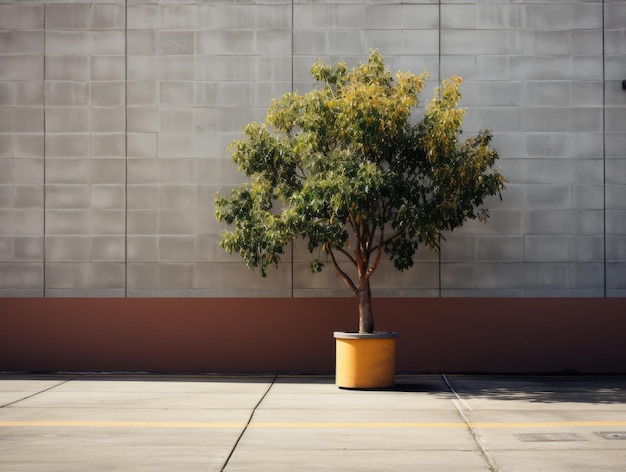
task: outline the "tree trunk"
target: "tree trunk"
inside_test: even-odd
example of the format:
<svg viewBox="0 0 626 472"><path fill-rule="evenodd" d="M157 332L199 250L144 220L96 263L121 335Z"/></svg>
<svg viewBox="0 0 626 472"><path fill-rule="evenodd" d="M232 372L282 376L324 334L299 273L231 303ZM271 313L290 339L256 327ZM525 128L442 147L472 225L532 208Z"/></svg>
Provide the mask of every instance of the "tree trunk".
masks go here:
<svg viewBox="0 0 626 472"><path fill-rule="evenodd" d="M373 317L369 279L360 280L360 285L358 294L359 312L359 333L374 333L374 321Z"/></svg>

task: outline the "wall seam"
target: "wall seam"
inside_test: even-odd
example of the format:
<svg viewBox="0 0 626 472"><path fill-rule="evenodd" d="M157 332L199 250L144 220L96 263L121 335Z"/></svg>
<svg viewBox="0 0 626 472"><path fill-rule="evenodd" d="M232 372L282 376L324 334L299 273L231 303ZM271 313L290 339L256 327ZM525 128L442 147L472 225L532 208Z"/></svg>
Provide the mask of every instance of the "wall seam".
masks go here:
<svg viewBox="0 0 626 472"><path fill-rule="evenodd" d="M606 38L605 23L605 0L602 0L602 85L602 146L603 184L603 272L603 278L604 298L607 298L607 189L606 156L606 55L605 42Z"/></svg>
<svg viewBox="0 0 626 472"><path fill-rule="evenodd" d="M125 217L124 222L124 297L128 298L128 0L125 1L124 34L124 56L125 60L124 65L124 108L125 112L124 123L124 159L125 163L124 168L124 213Z"/></svg>
<svg viewBox="0 0 626 472"><path fill-rule="evenodd" d="M43 53L42 58L43 62L43 66L42 70L43 74L42 80L43 90L43 121L42 125L43 143L43 169L42 173L43 185L43 214L42 218L43 222L42 235L43 233L42 244L42 297L46 299L46 206L46 185L47 181L46 170L47 167L46 162L46 125L46 54L46 40L47 36L46 19L46 10L47 6L45 2L43 4Z"/></svg>

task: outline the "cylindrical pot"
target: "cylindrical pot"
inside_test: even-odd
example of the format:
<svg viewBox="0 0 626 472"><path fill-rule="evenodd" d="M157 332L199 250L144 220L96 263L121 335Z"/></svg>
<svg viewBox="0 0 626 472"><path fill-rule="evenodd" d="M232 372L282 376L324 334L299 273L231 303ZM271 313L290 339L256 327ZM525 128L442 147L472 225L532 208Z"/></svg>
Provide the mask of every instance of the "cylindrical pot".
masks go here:
<svg viewBox="0 0 626 472"><path fill-rule="evenodd" d="M336 341L336 385L341 388L356 389L378 389L394 387L395 382L395 363L396 341L399 333L393 332L386 332L367 334L363 334L348 332L335 332L334 337Z"/></svg>

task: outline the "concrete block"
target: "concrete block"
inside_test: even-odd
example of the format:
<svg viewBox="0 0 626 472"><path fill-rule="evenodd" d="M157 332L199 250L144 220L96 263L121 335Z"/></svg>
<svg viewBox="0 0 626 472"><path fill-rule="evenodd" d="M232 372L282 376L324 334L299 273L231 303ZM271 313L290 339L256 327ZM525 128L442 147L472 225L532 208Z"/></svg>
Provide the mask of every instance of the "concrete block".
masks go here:
<svg viewBox="0 0 626 472"><path fill-rule="evenodd" d="M94 134L91 135L90 146L90 155L94 158L121 158L125 157L126 149L125 151L126 144L125 135L121 133L115 134L111 133L101 134Z"/></svg>
<svg viewBox="0 0 626 472"><path fill-rule="evenodd" d="M606 195L606 208L613 210L621 210L626 209L626 183L620 183L618 184L607 184L605 188L606 190L605 197Z"/></svg>
<svg viewBox="0 0 626 472"><path fill-rule="evenodd" d="M10 131L16 133L41 133L44 129L44 124L43 120L44 114L42 107L14 107L9 109Z"/></svg>
<svg viewBox="0 0 626 472"><path fill-rule="evenodd" d="M182 209L197 208L198 194L197 186L193 185L183 185L163 184L159 186L159 208L164 209Z"/></svg>
<svg viewBox="0 0 626 472"><path fill-rule="evenodd" d="M524 85L520 82L510 81L512 82L492 81L468 81L462 82L461 91L463 96L461 105L465 107L479 107L483 106L494 107L518 107L522 105L522 90Z"/></svg>
<svg viewBox="0 0 626 472"><path fill-rule="evenodd" d="M87 4L82 4L62 5L52 4L46 6L45 15L45 25L47 30L85 30L89 28L91 24L91 7Z"/></svg>
<svg viewBox="0 0 626 472"><path fill-rule="evenodd" d="M90 58L87 56L73 55L75 56L46 56L45 61L45 76L46 80L64 80L85 81L91 79L90 66ZM43 74L43 66L42 68L42 76Z"/></svg>
<svg viewBox="0 0 626 472"><path fill-rule="evenodd" d="M573 209L603 209L605 204L604 199L604 194L605 190L603 185L596 184L590 185L583 184L573 185ZM625 202L626 200L626 194L625 196Z"/></svg>
<svg viewBox="0 0 626 472"><path fill-rule="evenodd" d="M622 209L608 209L606 212L606 233L612 235L626 235L626 211Z"/></svg>
<svg viewBox="0 0 626 472"><path fill-rule="evenodd" d="M45 237L45 250L46 262L85 262L90 260L91 244L91 238L88 236L49 236Z"/></svg>
<svg viewBox="0 0 626 472"><path fill-rule="evenodd" d="M607 235L606 240L606 256L608 262L626 262L626 235Z"/></svg>
<svg viewBox="0 0 626 472"><path fill-rule="evenodd" d="M442 3L440 9L441 15L441 19L440 21L442 30L458 29L467 30L472 30L476 28L477 20L477 10L479 7L473 4L446 4Z"/></svg>
<svg viewBox="0 0 626 472"><path fill-rule="evenodd" d="M106 82L91 82L90 87L91 88L90 93L91 105L97 107L116 107L125 106L125 84L122 82L115 82L110 81Z"/></svg>
<svg viewBox="0 0 626 472"><path fill-rule="evenodd" d="M0 82L0 106L4 107L14 105L15 101L14 83L10 82Z"/></svg>
<svg viewBox="0 0 626 472"><path fill-rule="evenodd" d="M613 292L615 296L625 297L626 291L623 287L626 287L626 263L622 262L614 262L612 263L607 263L607 273L606 277L607 281L606 286L609 293Z"/></svg>
<svg viewBox="0 0 626 472"><path fill-rule="evenodd" d="M152 55L157 53L158 49L158 30L127 30L127 53L129 56L144 55Z"/></svg>
<svg viewBox="0 0 626 472"><path fill-rule="evenodd" d="M91 56L89 59L90 63L91 79L97 81L111 80L118 81L125 81L126 77L126 57L121 55L111 56L103 55L101 56Z"/></svg>
<svg viewBox="0 0 626 472"><path fill-rule="evenodd" d="M156 263L129 263L127 266L127 285L129 290L134 289L155 289L159 288L159 277Z"/></svg>
<svg viewBox="0 0 626 472"><path fill-rule="evenodd" d="M44 194L42 185L14 185L13 202L14 208L18 209L39 208L44 208L44 203L43 194Z"/></svg>
<svg viewBox="0 0 626 472"><path fill-rule="evenodd" d="M251 106L254 102L254 82L249 82L240 81L236 82L220 82L218 85L218 105L226 107L231 106Z"/></svg>
<svg viewBox="0 0 626 472"><path fill-rule="evenodd" d="M186 158L193 157L195 153L194 140L194 135L187 133L162 133L158 134L157 153L158 158Z"/></svg>
<svg viewBox="0 0 626 472"><path fill-rule="evenodd" d="M17 236L12 238L13 240L13 254L14 260L19 262L32 261L38 261L42 262L44 257L44 240L43 236Z"/></svg>
<svg viewBox="0 0 626 472"><path fill-rule="evenodd" d="M464 60L471 62L475 60L475 77L466 77L469 78L474 78L478 80L508 80L519 81L520 78L527 79L533 79L524 72L527 69L532 67L526 63L532 61L532 59L528 59L522 56L512 55L471 55ZM453 64L460 55L449 55L451 58L442 58L442 65L446 62ZM450 74L443 74L445 76Z"/></svg>
<svg viewBox="0 0 626 472"><path fill-rule="evenodd" d="M166 29L193 30L199 27L205 27L204 23L198 21L198 14L197 9L200 5L189 4L177 5L166 4L159 7L160 13L160 29ZM249 10L251 8L247 6Z"/></svg>
<svg viewBox="0 0 626 472"><path fill-rule="evenodd" d="M525 5L525 28L530 29L556 30L569 29L602 29L602 5L599 3L576 3L568 2L561 4L531 4Z"/></svg>
<svg viewBox="0 0 626 472"><path fill-rule="evenodd" d="M43 31L21 31L17 30L5 31L0 31L0 55L36 55L42 55L44 48L44 35Z"/></svg>
<svg viewBox="0 0 626 472"><path fill-rule="evenodd" d="M541 108L525 109L523 116L523 130L529 132L549 132L553 133L566 132L588 132L599 133L602 129L603 117L602 108L585 108L577 109L575 114L568 108Z"/></svg>
<svg viewBox="0 0 626 472"><path fill-rule="evenodd" d="M129 263L136 262L157 262L157 236L143 236L127 235L127 255Z"/></svg>
<svg viewBox="0 0 626 472"><path fill-rule="evenodd" d="M4 4L0 5L0 30L35 30L44 28L44 5L35 5L12 3L14 4Z"/></svg>
<svg viewBox="0 0 626 472"><path fill-rule="evenodd" d="M360 29L365 28L370 29L374 27L366 21L366 4L328 4L326 7L326 13L327 19L326 26L330 29ZM376 29L383 29L384 27L382 23L385 18L389 18L392 14L393 6L387 6L388 8L385 15L378 16L379 24L376 25ZM374 11L370 12L373 16Z"/></svg>
<svg viewBox="0 0 626 472"><path fill-rule="evenodd" d="M158 258L159 262L195 262L195 236L160 236L158 239Z"/></svg>
<svg viewBox="0 0 626 472"><path fill-rule="evenodd" d="M89 275L90 287L96 289L124 289L125 285L125 265L122 263L96 262L89 265Z"/></svg>
<svg viewBox="0 0 626 472"><path fill-rule="evenodd" d="M256 16L257 8L246 5L239 5L230 3L232 4L219 4L217 12L219 16L219 28L226 30L246 30L254 29L256 25Z"/></svg>
<svg viewBox="0 0 626 472"><path fill-rule="evenodd" d="M181 209L166 209L158 211L159 217L158 234L165 235L192 235L196 234L199 214L197 210Z"/></svg>
<svg viewBox="0 0 626 472"><path fill-rule="evenodd" d="M10 184L0 184L0 208L13 208L14 206L13 190L14 186Z"/></svg>
<svg viewBox="0 0 626 472"><path fill-rule="evenodd" d="M199 31L196 35L197 53L203 55L230 55L232 54L251 55L255 53L256 38L254 31L238 30L211 30L207 31Z"/></svg>
<svg viewBox="0 0 626 472"><path fill-rule="evenodd" d="M164 159L158 161L161 175L160 184L171 184L188 185L195 184L199 177L198 174L198 160L194 159Z"/></svg>
<svg viewBox="0 0 626 472"><path fill-rule="evenodd" d="M47 107L45 113L46 133L78 133L91 131L89 127L89 108L85 107L57 107L55 108Z"/></svg>
<svg viewBox="0 0 626 472"><path fill-rule="evenodd" d="M159 109L156 107L129 107L127 110L127 128L129 132L158 132L160 129L160 120Z"/></svg>
<svg viewBox="0 0 626 472"><path fill-rule="evenodd" d="M600 235L604 226L604 215L602 210L537 210L524 215L524 234L529 235L566 235L570 234L587 235ZM520 231L516 234L523 234Z"/></svg>
<svg viewBox="0 0 626 472"><path fill-rule="evenodd" d="M523 261L524 249L523 236L478 236L476 242L476 252L478 261L491 262L519 262Z"/></svg>
<svg viewBox="0 0 626 472"><path fill-rule="evenodd" d="M91 164L89 160L83 159L46 159L46 163L45 167L46 173L46 184L83 184L91 180ZM43 165L42 167L42 178L43 176Z"/></svg>
<svg viewBox="0 0 626 472"><path fill-rule="evenodd" d="M69 82L47 81L45 85L45 98L47 106L85 106L89 104L89 96L90 84L87 82Z"/></svg>
<svg viewBox="0 0 626 472"><path fill-rule="evenodd" d="M273 294L277 296L284 296L291 291L291 274L290 265L281 265L278 270L274 269L269 274L267 278L261 278L257 271L250 270L241 262L196 264L195 283L195 288L219 289L218 293L224 294L223 296L238 294L242 296L258 296L262 293Z"/></svg>
<svg viewBox="0 0 626 472"><path fill-rule="evenodd" d="M40 80L35 81L21 81L15 83L15 105L24 106L40 106L44 105L44 82Z"/></svg>
<svg viewBox="0 0 626 472"><path fill-rule="evenodd" d="M563 31L525 31L523 35L523 53L526 55L542 56L571 55L571 33L568 29Z"/></svg>
<svg viewBox="0 0 626 472"><path fill-rule="evenodd" d="M4 209L0 210L0 219L3 223L0 227L0 234L25 236L34 235L39 235L43 234L43 208L29 208L27 209Z"/></svg>
<svg viewBox="0 0 626 472"><path fill-rule="evenodd" d="M196 56L196 80L201 81L240 80L251 80L256 76L257 62L253 57L247 56L235 56Z"/></svg>
<svg viewBox="0 0 626 472"><path fill-rule="evenodd" d="M194 118L193 109L189 106L184 108L160 108L160 116L161 120L160 127L161 131L165 133L174 132L181 132L193 129L194 123Z"/></svg>
<svg viewBox="0 0 626 472"><path fill-rule="evenodd" d="M572 208L573 198L573 189L572 185L563 184L555 185L544 184L538 185L527 184L525 187L524 207L529 210L542 209L568 209Z"/></svg>
<svg viewBox="0 0 626 472"><path fill-rule="evenodd" d="M626 134L617 132L613 133L605 133L606 141L606 145L605 150L607 158L616 159L614 158L621 159L626 158Z"/></svg>
<svg viewBox="0 0 626 472"><path fill-rule="evenodd" d="M442 30L441 37L441 54L504 55L513 55L522 53L522 35L520 31L512 30ZM438 34L434 30L433 33Z"/></svg>
<svg viewBox="0 0 626 472"><path fill-rule="evenodd" d="M16 184L30 184L37 185L43 183L44 169L44 163L43 159L20 159L11 162L11 183Z"/></svg>
<svg viewBox="0 0 626 472"><path fill-rule="evenodd" d="M91 162L91 184L117 184L126 182L126 163L124 159L110 159L103 158L99 159L93 159Z"/></svg>
<svg viewBox="0 0 626 472"><path fill-rule="evenodd" d="M125 208L125 186L118 184L95 184L91 186L91 208L112 209L121 209Z"/></svg>
<svg viewBox="0 0 626 472"><path fill-rule="evenodd" d="M47 263L45 269L46 278L45 279L46 289L84 289L89 288L89 263L68 263L63 262L59 263Z"/></svg>
<svg viewBox="0 0 626 472"><path fill-rule="evenodd" d="M123 107L109 107L105 108L90 108L90 131L94 132L115 133L123 133L126 129L126 109Z"/></svg>
<svg viewBox="0 0 626 472"><path fill-rule="evenodd" d="M44 60L43 56L0 56L0 80L41 80L44 74Z"/></svg>
<svg viewBox="0 0 626 472"><path fill-rule="evenodd" d="M128 158L155 158L157 150L157 133L128 133L127 138L127 152Z"/></svg>
<svg viewBox="0 0 626 472"><path fill-rule="evenodd" d="M157 62L157 76L159 80L167 81L190 80L195 80L195 58L192 56L159 56ZM154 79L154 75L150 78Z"/></svg>
<svg viewBox="0 0 626 472"><path fill-rule="evenodd" d="M161 106L193 106L195 99L195 91L193 82L161 82L159 86L159 102Z"/></svg>
<svg viewBox="0 0 626 472"><path fill-rule="evenodd" d="M158 206L158 184L143 184L141 185L133 184L127 186L127 190L128 208L137 209L156 209Z"/></svg>
<svg viewBox="0 0 626 472"><path fill-rule="evenodd" d="M190 289L194 287L195 273L195 265L190 263L186 264L182 263L161 263L156 266L156 270L158 271L159 285L160 288L168 289L175 288Z"/></svg>
<svg viewBox="0 0 626 472"><path fill-rule="evenodd" d="M279 55L277 54L288 55L290 58L291 48L291 40L292 32L289 30L262 30L256 32L256 51L258 55L271 54Z"/></svg>
<svg viewBox="0 0 626 472"><path fill-rule="evenodd" d="M91 27L94 29L125 29L126 18L125 5L105 4L95 5L91 5Z"/></svg>
<svg viewBox="0 0 626 472"><path fill-rule="evenodd" d="M126 86L127 102L129 107L144 106L156 106L158 102L158 86L157 82L151 81L145 82L128 82Z"/></svg>
<svg viewBox="0 0 626 472"><path fill-rule="evenodd" d="M294 4L293 15L293 26L295 31L306 30L314 30L326 28L327 22L327 14L328 5L324 4Z"/></svg>
<svg viewBox="0 0 626 472"><path fill-rule="evenodd" d="M292 29L292 4L258 4L256 7L256 26L257 30L276 29ZM293 5L293 9L297 8L297 6ZM319 4L318 8L322 6Z"/></svg>
<svg viewBox="0 0 626 472"><path fill-rule="evenodd" d="M126 245L124 236L96 236L91 239L91 245L90 260L96 262L124 262L125 258Z"/></svg>
<svg viewBox="0 0 626 472"><path fill-rule="evenodd" d="M43 133L19 133L12 136L13 157L21 159L35 159L44 157L44 137Z"/></svg>
<svg viewBox="0 0 626 472"><path fill-rule="evenodd" d="M158 53L162 55L193 55L195 51L195 35L193 31L160 31L158 35Z"/></svg>
<svg viewBox="0 0 626 472"><path fill-rule="evenodd" d="M194 94L194 104L201 106L214 106L217 104L218 92L218 82L195 82L194 85L195 89Z"/></svg>
<svg viewBox="0 0 626 472"><path fill-rule="evenodd" d="M160 14L158 5L148 4L129 4L126 9L127 13L127 27L129 30L138 29L152 30L160 28Z"/></svg>
<svg viewBox="0 0 626 472"><path fill-rule="evenodd" d="M157 159L129 159L127 162L127 180L129 185L136 184L141 184L158 183L160 179L160 174Z"/></svg>
<svg viewBox="0 0 626 472"><path fill-rule="evenodd" d="M566 107L570 105L571 91L571 81L530 81L523 84L523 102L526 107Z"/></svg>
<svg viewBox="0 0 626 472"><path fill-rule="evenodd" d="M0 264L0 287L11 289L34 289L42 287L43 283L43 264L39 263L23 263L6 263Z"/></svg>
<svg viewBox="0 0 626 472"><path fill-rule="evenodd" d="M90 235L116 235L125 234L126 230L126 214L125 210L111 209L95 209L91 211Z"/></svg>
<svg viewBox="0 0 626 472"><path fill-rule="evenodd" d="M90 207L90 186L87 184L56 184L54 185L48 184L45 189L46 209L84 209Z"/></svg>
<svg viewBox="0 0 626 472"><path fill-rule="evenodd" d="M129 209L127 212L127 228L128 234L135 235L155 235L158 231L158 212L155 210L141 210Z"/></svg>
<svg viewBox="0 0 626 472"><path fill-rule="evenodd" d="M46 31L45 54L48 56L87 56L93 53L94 33L87 31Z"/></svg>
<svg viewBox="0 0 626 472"><path fill-rule="evenodd" d="M575 236L565 235L535 236L529 235L524 237L524 260L531 262L602 262L604 251L603 236Z"/></svg>
<svg viewBox="0 0 626 472"><path fill-rule="evenodd" d="M9 236L0 236L0 262L12 262L14 258L13 253L13 238Z"/></svg>
<svg viewBox="0 0 626 472"><path fill-rule="evenodd" d="M162 60L162 58L157 59L157 56L143 55L137 55L135 56L129 56L127 63L127 76L129 81L153 81L158 78L158 60Z"/></svg>
<svg viewBox="0 0 626 472"><path fill-rule="evenodd" d="M72 210L52 209L46 210L45 229L45 235L90 235L90 211L86 209L78 210Z"/></svg>
<svg viewBox="0 0 626 472"><path fill-rule="evenodd" d="M429 54L434 55L438 53L439 41L439 35L437 30L404 30L402 33L402 53L405 54L427 55Z"/></svg>
<svg viewBox="0 0 626 472"><path fill-rule="evenodd" d="M602 55L603 41L603 37L602 30L598 29L599 30L575 30L571 31L571 46L570 53L575 56L582 55Z"/></svg>

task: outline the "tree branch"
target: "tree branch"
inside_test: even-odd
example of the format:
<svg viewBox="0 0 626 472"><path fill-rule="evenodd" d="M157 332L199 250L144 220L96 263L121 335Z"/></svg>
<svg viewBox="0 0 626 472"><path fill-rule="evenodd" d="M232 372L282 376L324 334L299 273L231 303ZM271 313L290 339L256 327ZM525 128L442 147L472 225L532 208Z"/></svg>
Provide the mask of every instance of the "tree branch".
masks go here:
<svg viewBox="0 0 626 472"><path fill-rule="evenodd" d="M355 296L358 294L359 290L351 279L339 266L337 262L332 248L328 247L328 251L331 257L335 270L338 275L344 282Z"/></svg>

